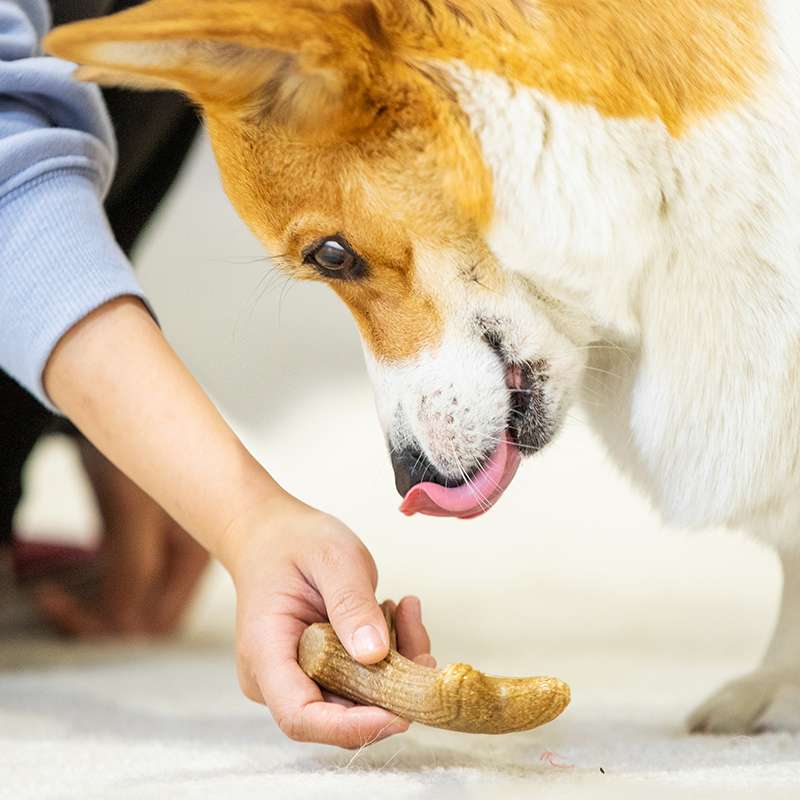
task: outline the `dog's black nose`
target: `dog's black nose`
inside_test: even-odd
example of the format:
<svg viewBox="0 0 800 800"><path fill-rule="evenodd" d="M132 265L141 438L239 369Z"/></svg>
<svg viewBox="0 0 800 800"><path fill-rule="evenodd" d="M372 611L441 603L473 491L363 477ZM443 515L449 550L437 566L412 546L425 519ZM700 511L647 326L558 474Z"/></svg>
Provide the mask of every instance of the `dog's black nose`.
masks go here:
<svg viewBox="0 0 800 800"><path fill-rule="evenodd" d="M433 482L445 486L453 486L458 485L460 481L452 481L441 475L422 452L415 448L406 448L398 450L391 448L391 460L395 476L395 484L399 494L404 497L413 486L425 482Z"/></svg>

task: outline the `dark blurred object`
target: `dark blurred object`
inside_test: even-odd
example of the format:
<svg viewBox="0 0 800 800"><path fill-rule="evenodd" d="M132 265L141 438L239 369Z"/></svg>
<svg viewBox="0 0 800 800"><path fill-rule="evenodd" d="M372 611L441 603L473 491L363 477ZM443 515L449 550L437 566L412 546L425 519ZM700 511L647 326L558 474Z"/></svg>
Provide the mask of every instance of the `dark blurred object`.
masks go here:
<svg viewBox="0 0 800 800"><path fill-rule="evenodd" d="M132 253L140 236L175 180L198 130L199 120L196 112L182 96L169 92L144 93L116 89L103 92L118 137L119 163L115 180L106 202L106 210L117 240L128 255ZM77 433L66 421L52 414L0 369L0 545L10 542L13 517L22 495L21 472L33 447L41 436L51 432ZM55 25L110 13L139 4L136 0L50 0Z"/></svg>
<svg viewBox="0 0 800 800"><path fill-rule="evenodd" d="M43 579L53 579L67 587L91 590L95 590L99 576L100 552L98 548L81 548L60 544L51 544L44 542L32 542L16 540L11 549L11 560L14 579L18 586L32 585Z"/></svg>
<svg viewBox="0 0 800 800"><path fill-rule="evenodd" d="M51 544L44 542L29 542L17 540L11 545L0 548L0 636L40 629L43 623L40 615L35 609L34 594L38 585L44 581L56 582L88 601L99 594L101 577L101 554L97 548L78 548L60 544Z"/></svg>

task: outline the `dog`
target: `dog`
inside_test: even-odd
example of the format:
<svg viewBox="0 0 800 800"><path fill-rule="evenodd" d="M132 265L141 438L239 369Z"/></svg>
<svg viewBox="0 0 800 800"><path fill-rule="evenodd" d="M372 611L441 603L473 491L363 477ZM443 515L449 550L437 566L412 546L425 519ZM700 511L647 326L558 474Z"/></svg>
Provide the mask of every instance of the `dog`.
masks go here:
<svg viewBox="0 0 800 800"><path fill-rule="evenodd" d="M756 731L765 711L800 682L800 100L800 10L792 0L211 0L156 0L123 13L56 29L45 41L46 51L77 63L80 79L143 89L180 89L202 108L227 193L242 217L290 276L327 282L349 307L359 328L405 511L469 518L497 503L524 456L538 453L555 437L571 404L581 403L613 458L671 523L693 527L721 525L744 529L777 548L784 570L784 596L774 637L759 668L710 697L688 720L692 731L739 733Z"/></svg>

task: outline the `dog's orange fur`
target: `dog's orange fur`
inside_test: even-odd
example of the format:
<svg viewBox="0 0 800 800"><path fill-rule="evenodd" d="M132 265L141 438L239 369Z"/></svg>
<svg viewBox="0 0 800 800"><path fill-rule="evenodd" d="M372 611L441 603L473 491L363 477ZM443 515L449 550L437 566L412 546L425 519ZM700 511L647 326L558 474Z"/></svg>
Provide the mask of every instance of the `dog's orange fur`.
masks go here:
<svg viewBox="0 0 800 800"><path fill-rule="evenodd" d="M431 90L421 81L419 98L408 98L407 114L414 121L406 127L402 118L384 117L349 144L335 138L307 141L278 126L241 123L234 126L229 113L208 109L207 120L228 195L253 230L259 235L297 277L314 279L320 276L309 266L301 265L303 249L313 242L336 233L342 234L368 264L367 277L357 282L330 280L330 285L350 307L366 341L377 356L395 360L407 358L438 339L442 321L434 303L417 282L412 237L447 245L485 224L492 191L467 125L457 126L444 116L426 113L425 92ZM423 192L415 175L443 176L441 180L425 182ZM456 174L463 178L465 185L447 179Z"/></svg>
<svg viewBox="0 0 800 800"><path fill-rule="evenodd" d="M398 361L437 341L443 324L435 303L416 279L414 242L421 240L445 247L457 247L476 238L489 222L492 198L490 177L482 162L478 145L456 104L436 102L439 89L407 65L386 65L383 78L370 86L367 103L369 124L356 127L347 107L329 114L321 130L289 126L270 117L232 114L226 105L206 104L206 118L227 193L242 216L273 252L280 252L287 268L300 278L319 279L317 271L301 264L304 247L328 235L342 234L368 265L367 277L354 283L331 279L330 284L350 308L374 355Z"/></svg>
<svg viewBox="0 0 800 800"><path fill-rule="evenodd" d="M477 249L492 212L492 185L477 143L455 100L437 72L436 62L457 59L541 90L562 101L592 105L605 116L658 118L677 136L692 122L744 99L766 64L762 48L763 11L756 0L382 0L156 0L125 12L56 29L45 42L47 51L82 64L80 77L105 83L182 89L203 106L227 190L242 216L262 240L286 253L285 260L300 277L319 277L301 262L301 252L311 241L337 233L344 235L370 266L365 280L330 283L349 306L375 356L397 361L436 341L442 330L441 312L416 279L414 242L424 241L438 248ZM482 258L482 270L492 273L492 258Z"/></svg>
<svg viewBox="0 0 800 800"><path fill-rule="evenodd" d="M48 49L83 63L104 67L103 42L154 42L171 40L233 42L252 49L272 48L283 53L303 53L302 60L316 70L330 69L341 75L357 73L366 81L382 50L425 58L460 59L473 66L490 70L543 91L562 101L592 105L608 116L660 118L674 131L681 131L688 123L743 99L766 64L763 45L764 13L760 0L474 0L316 0L302 4L288 0L192 0L157 0L106 19L66 27L49 36ZM166 51L149 65L138 64L133 73L196 92L202 79L208 95L219 78L195 65L172 64ZM109 77L116 82L128 71L124 67Z"/></svg>
<svg viewBox="0 0 800 800"><path fill-rule="evenodd" d="M386 24L406 50L447 61L457 57L473 67L491 71L539 90L561 101L592 106L605 116L661 119L673 134L681 134L690 123L742 101L766 66L763 37L766 22L761 0L487 0L432 0L403 3L382 0L376 4L385 9Z"/></svg>

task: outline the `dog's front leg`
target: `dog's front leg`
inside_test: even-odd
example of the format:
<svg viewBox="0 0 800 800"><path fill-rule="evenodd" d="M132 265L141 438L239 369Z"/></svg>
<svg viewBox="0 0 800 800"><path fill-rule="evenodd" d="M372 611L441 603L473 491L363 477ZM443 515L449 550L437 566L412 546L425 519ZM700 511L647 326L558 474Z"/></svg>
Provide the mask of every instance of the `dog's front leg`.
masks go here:
<svg viewBox="0 0 800 800"><path fill-rule="evenodd" d="M724 734L738 734L751 733L767 726L764 721L767 714L782 728L800 729L800 550L780 552L784 581L780 612L771 642L759 668L747 675L729 683L713 695L689 717L688 726L691 731Z"/></svg>

